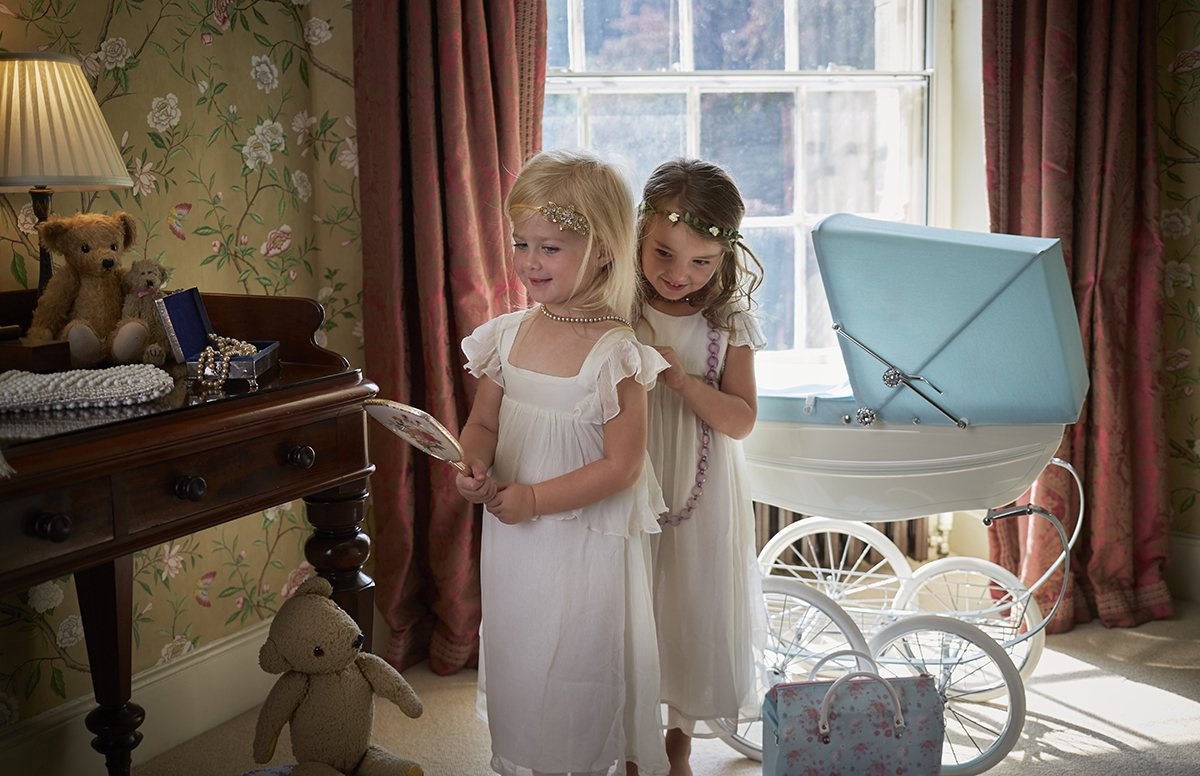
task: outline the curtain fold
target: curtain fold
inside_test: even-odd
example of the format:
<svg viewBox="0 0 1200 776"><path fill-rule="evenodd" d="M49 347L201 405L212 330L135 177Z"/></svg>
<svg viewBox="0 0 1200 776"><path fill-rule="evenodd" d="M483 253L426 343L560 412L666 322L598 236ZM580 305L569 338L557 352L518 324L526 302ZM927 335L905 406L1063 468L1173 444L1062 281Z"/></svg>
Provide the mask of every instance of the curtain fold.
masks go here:
<svg viewBox="0 0 1200 776"><path fill-rule="evenodd" d="M522 301L509 265L508 236L501 203L524 159L540 145L546 34L546 0L364 0L354 3L355 74L362 206L364 359L366 376L380 386L380 396L420 406L456 433L469 412L475 385L463 371L459 342L478 325ZM370 453L377 470L371 479L373 551L377 605L390 630L385 658L401 671L428 656L433 671L443 675L477 664L480 612L479 574L480 511L457 496L450 466L415 452L397 437L372 428Z"/></svg>
<svg viewBox="0 0 1200 776"><path fill-rule="evenodd" d="M1079 421L1068 428L1057 456L1072 464L1082 478L1086 510L1062 608L1048 625L1048 632L1061 632L1097 616L1106 627L1129 626L1173 614L1172 601L1162 574L1170 552L1164 371L1163 249L1157 226L1158 192L1156 145L1156 4L1119 0L986 0L983 7L984 115L991 231L1061 238L1071 280L1092 384ZM1018 574L1026 585L1036 582L1062 551L1057 532L1042 518L1035 516L999 521L989 532L990 558ZM1077 518L1080 500L1072 476L1053 465L1038 478L1028 498L1064 521L1069 533ZM1063 582L1061 569L1036 591L1038 604L1047 613Z"/></svg>

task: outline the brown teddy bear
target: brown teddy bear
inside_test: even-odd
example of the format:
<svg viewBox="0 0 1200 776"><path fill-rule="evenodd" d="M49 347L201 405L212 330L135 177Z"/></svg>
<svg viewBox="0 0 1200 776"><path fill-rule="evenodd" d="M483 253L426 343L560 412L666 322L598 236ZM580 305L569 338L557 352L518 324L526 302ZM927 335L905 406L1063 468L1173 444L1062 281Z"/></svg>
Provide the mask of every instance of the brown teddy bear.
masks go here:
<svg viewBox="0 0 1200 776"><path fill-rule="evenodd" d="M271 759L283 725L290 722L293 754L298 761L291 776L422 776L422 768L371 742L374 708L373 696L377 694L395 703L408 717L417 718L423 711L422 703L405 679L390 665L376 655L361 652L364 637L355 621L331 600L332 585L320 576L307 579L282 605L272 621L266 643L260 648L259 663L264 671L283 674L274 685L260 711L253 746L254 762L265 763Z"/></svg>
<svg viewBox="0 0 1200 776"><path fill-rule="evenodd" d="M170 344L155 301L167 295L162 287L169 280L170 270L153 259L142 258L134 261L123 278L127 289L121 319L118 323L118 330L131 321L140 321L146 325L147 333L142 351L131 355L129 359L160 366L166 361L170 352Z"/></svg>
<svg viewBox="0 0 1200 776"><path fill-rule="evenodd" d="M131 214L120 212L114 215L81 214L68 218L57 218L37 225L42 244L49 250L62 255L66 262L51 278L38 301L27 336L36 340L63 339L68 340L73 367L84 367L110 360L126 363L142 350L148 331L144 323L130 321L118 327L125 294L121 257L137 238L136 222Z"/></svg>

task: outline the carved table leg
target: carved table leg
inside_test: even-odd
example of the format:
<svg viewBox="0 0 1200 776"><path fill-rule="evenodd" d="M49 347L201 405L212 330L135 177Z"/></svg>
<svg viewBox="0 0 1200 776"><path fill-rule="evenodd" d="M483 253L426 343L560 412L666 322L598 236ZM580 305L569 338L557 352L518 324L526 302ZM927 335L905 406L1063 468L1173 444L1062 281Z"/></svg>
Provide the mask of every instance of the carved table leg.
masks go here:
<svg viewBox="0 0 1200 776"><path fill-rule="evenodd" d="M365 480L359 480L346 485L306 497L308 519L315 529L305 545L305 556L319 574L333 584L332 599L358 623L365 638L365 651L369 651L372 641L374 598L374 581L361 570L370 554L370 538L359 529L365 516L365 504L368 493Z"/></svg>
<svg viewBox="0 0 1200 776"><path fill-rule="evenodd" d="M109 776L129 776L132 750L141 742L142 733L137 731L146 716L141 706L131 702L132 574L132 555L127 555L110 562L75 573L75 582L80 605L95 696L99 706L86 717L86 727L97 736L92 740L92 747L105 756Z"/></svg>

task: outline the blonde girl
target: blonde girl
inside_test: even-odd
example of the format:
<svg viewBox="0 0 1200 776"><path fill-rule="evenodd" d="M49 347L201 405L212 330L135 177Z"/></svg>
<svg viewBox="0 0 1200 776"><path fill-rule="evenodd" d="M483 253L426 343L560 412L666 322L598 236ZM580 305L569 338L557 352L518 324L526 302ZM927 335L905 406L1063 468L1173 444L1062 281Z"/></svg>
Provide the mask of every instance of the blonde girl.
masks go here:
<svg viewBox="0 0 1200 776"><path fill-rule="evenodd" d="M766 345L759 322L751 313L751 295L763 277L761 263L745 245L739 231L745 207L733 179L717 165L695 159L676 159L660 165L645 183L640 211L640 284L645 301L637 327L638 339L657 348L670 365L649 393L648 448L668 508L659 516L663 529L654 546L654 584L667 750L674 776L690 775L691 738L721 735L758 716L763 690L758 680L756 655L765 633L765 614L755 554L754 525L741 441L752 429L758 412L752 353Z"/></svg>
<svg viewBox="0 0 1200 776"><path fill-rule="evenodd" d="M650 579L650 535L659 531L656 516L663 506L646 454L646 394L666 361L636 340L628 321L636 307L635 208L627 181L614 165L586 151L557 151L538 153L520 172L504 207L512 227L514 266L532 307L490 320L462 342L468 370L480 380L475 401L461 437L470 474L457 476L461 495L485 506L481 556L482 607L479 709L489 723L493 748L492 769L506 776L553 774L665 774L668 770L658 705L659 673Z"/></svg>

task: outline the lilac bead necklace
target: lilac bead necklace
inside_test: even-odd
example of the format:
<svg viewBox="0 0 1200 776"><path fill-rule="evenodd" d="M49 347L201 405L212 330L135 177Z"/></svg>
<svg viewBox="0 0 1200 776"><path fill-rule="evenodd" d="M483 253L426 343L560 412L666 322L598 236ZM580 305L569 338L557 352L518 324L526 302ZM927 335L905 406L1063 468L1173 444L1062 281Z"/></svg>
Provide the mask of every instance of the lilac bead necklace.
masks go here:
<svg viewBox="0 0 1200 776"><path fill-rule="evenodd" d="M708 455L711 432L707 423L701 419L699 456L697 466L694 485L684 507L678 513L664 512L656 521L661 525L670 525L675 526L691 517L699 498L702 494L708 466ZM711 321L707 321L708 348L707 371L704 383L716 388L719 346L719 335Z"/></svg>

